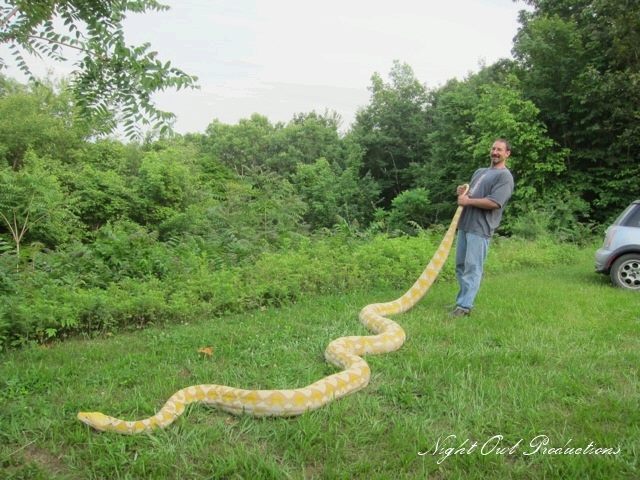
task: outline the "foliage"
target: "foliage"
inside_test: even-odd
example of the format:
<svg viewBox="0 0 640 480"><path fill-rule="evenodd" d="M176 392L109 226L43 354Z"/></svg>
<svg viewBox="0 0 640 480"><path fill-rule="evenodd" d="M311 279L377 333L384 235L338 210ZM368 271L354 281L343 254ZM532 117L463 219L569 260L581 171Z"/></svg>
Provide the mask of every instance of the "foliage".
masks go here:
<svg viewBox="0 0 640 480"><path fill-rule="evenodd" d="M588 205L579 197L567 193L562 196L548 196L543 200L537 200L529 203L529 210L516 209L518 214L508 216L505 222L505 229L515 236L531 240L552 238L558 241L582 244L591 242L593 238L593 223L586 221L579 222L577 218L588 219Z"/></svg>
<svg viewBox="0 0 640 480"><path fill-rule="evenodd" d="M154 151L147 152L143 155L138 168L136 182L136 193L140 200L139 211L135 214L142 224L159 225L177 211L182 211L188 204L197 202L199 198L194 187L198 184L197 178L193 178L198 174L192 169L191 159L185 155L185 150L170 148L158 152Z"/></svg>
<svg viewBox="0 0 640 480"><path fill-rule="evenodd" d="M272 142L272 155L266 162L266 166L271 170L283 175L293 175L299 165L309 165L321 159L326 159L332 163L343 164L343 160L346 154L344 145L338 133L339 121L337 114L326 113L322 115L312 112L308 114L297 114L285 127L276 129Z"/></svg>
<svg viewBox="0 0 640 480"><path fill-rule="evenodd" d="M479 167L485 162L492 143L495 138L509 138L512 150L508 162L509 166L515 178L515 188L512 204L505 218L506 224L513 218L530 211L532 207L551 204L552 208L557 204L554 200L568 198L571 194L559 180L566 169L565 158L568 152L560 149L556 143L547 136L546 128L539 118L539 110L532 102L523 98L519 86L519 82L512 76L507 76L504 85L496 84L485 85L481 88L477 104L473 108L474 119L471 125L473 136L471 155Z"/></svg>
<svg viewBox="0 0 640 480"><path fill-rule="evenodd" d="M40 155L46 155L62 159L81 144L87 133L86 125L73 120L74 111L69 106L69 94L55 94L55 85L45 84L33 85L26 87L10 81L5 81L0 93L0 163L10 165L15 171L22 167L26 151L31 150Z"/></svg>
<svg viewBox="0 0 640 480"><path fill-rule="evenodd" d="M633 181L640 173L637 160L640 155L638 119L640 101L640 56L638 52L638 20L640 16L640 4L621 0L600 0L595 2L528 0L534 10L521 15L522 26L515 40L514 51L519 66L525 94L540 107L542 119L548 127L550 136L569 152L565 181L572 192L590 204L591 216L599 222L609 218L636 197Z"/></svg>
<svg viewBox="0 0 640 480"><path fill-rule="evenodd" d="M429 99L426 87L417 80L410 66L396 61L389 74L390 82L386 83L378 73L373 75L371 81L371 101L369 105L358 112L352 133L355 140L364 148L364 161L363 170L370 173L380 186L382 204L388 207L394 197L411 185L405 169L412 163L423 161L427 153L430 122L427 113Z"/></svg>
<svg viewBox="0 0 640 480"><path fill-rule="evenodd" d="M267 252L254 256L253 262L238 266L220 264L190 239L174 245L159 242L156 235L131 222L103 225L91 246L71 245L64 250L46 255L30 268L0 280L0 288L6 292L0 304L4 319L0 327L0 344L17 346L34 341L41 342L83 333L110 332L125 328L138 328L146 325L187 321L198 314L215 315L289 303L314 294L386 288L405 288L418 275L439 244L442 230L424 231L417 237L392 237L378 235L365 239L339 234L303 241L284 250ZM518 265L542 267L572 262L579 250L544 239L537 242L514 240L498 240L488 272L500 272ZM453 280L453 265L449 261L440 275L441 281ZM8 255L0 255L0 264L10 262Z"/></svg>
<svg viewBox="0 0 640 480"><path fill-rule="evenodd" d="M6 167L0 169L0 232L10 232L16 248L16 255L20 256L20 244L24 242L40 242L46 246L52 247L69 240L76 232L77 223L75 215L69 210L66 200L66 192L57 177L52 174L45 161L33 153L27 152L22 170L16 171Z"/></svg>
<svg viewBox="0 0 640 480"><path fill-rule="evenodd" d="M342 138L338 132L339 122L337 117L328 113L321 115L313 112L294 116L290 123L273 125L264 117L256 114L233 125L226 125L214 120L208 127L205 136L194 139L209 158L233 170L241 178L251 184L256 178L270 178L274 181L292 185L295 192L305 204L304 222L313 229L328 228L342 220L355 225L367 224L373 206L378 200L379 188L369 175L362 175L363 163L363 149L351 138Z"/></svg>
<svg viewBox="0 0 640 480"><path fill-rule="evenodd" d="M93 230L97 229L111 220L132 216L133 212L132 204L134 199L125 179L113 171L100 170L89 164L85 164L73 179L73 187L74 191L73 200L76 213L81 222Z"/></svg>
<svg viewBox="0 0 640 480"><path fill-rule="evenodd" d="M430 208L429 191L419 187L414 189L406 190L393 199L388 221L390 230L398 230L406 232L410 232L415 228L411 228L412 224L421 227L425 227L430 224L429 219Z"/></svg>
<svg viewBox="0 0 640 480"><path fill-rule="evenodd" d="M431 115L433 127L428 133L429 139L429 153L422 161L415 162L408 167L414 186L428 190L430 194L430 220L436 224L451 216L456 206L453 201L456 186L468 182L476 167L470 160L468 151L472 143L470 126L473 121L472 109L478 100L478 83L473 76L465 82L453 80L431 94Z"/></svg>
<svg viewBox="0 0 640 480"><path fill-rule="evenodd" d="M286 180L275 174L255 174L248 178L246 182L232 183L228 184L227 199L220 207L212 212L215 224L226 231L232 234L239 244L246 244L254 254L271 245L283 246L288 243L298 232L306 206L295 193L292 185Z"/></svg>
<svg viewBox="0 0 640 480"><path fill-rule="evenodd" d="M305 221L314 229L323 228L331 228L342 219L350 224L359 225L366 224L370 207L377 199L378 191L377 186L369 176L359 177L358 172L362 161L356 160L344 169L335 163L331 165L326 158L321 157L312 164L299 163L296 171L292 178L292 182L300 196L307 206L307 210L304 216Z"/></svg>
<svg viewBox="0 0 640 480"><path fill-rule="evenodd" d="M211 155L220 162L232 169L241 176L265 165L272 151L271 146L273 132L275 128L266 117L254 113L249 119L242 119L235 125L226 125L217 120L211 123L206 130L206 136L202 141L204 151Z"/></svg>
<svg viewBox="0 0 640 480"><path fill-rule="evenodd" d="M167 128L173 115L156 108L151 99L153 93L169 88L195 87L196 78L157 58L157 52L151 51L148 43L138 46L128 46L125 41L122 23L128 13L141 13L165 10L169 8L154 0L98 1L71 0L42 2L28 2L8 0L0 7L0 44L9 46L13 59L24 73L32 77L25 54L41 57L56 61L64 61L68 51L79 56L70 86L81 113L89 118L94 118L111 132L121 120L126 134L132 136L137 134L139 125L150 125L163 130ZM5 65L5 60L0 58L0 69Z"/></svg>

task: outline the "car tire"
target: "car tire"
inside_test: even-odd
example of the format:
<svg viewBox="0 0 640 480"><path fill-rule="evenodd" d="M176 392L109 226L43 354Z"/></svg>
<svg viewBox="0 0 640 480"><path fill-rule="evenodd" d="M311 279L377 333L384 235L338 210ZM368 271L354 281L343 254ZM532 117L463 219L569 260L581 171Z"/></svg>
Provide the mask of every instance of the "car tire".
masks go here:
<svg viewBox="0 0 640 480"><path fill-rule="evenodd" d="M640 253L624 254L614 261L611 268L610 274L613 284L619 287L632 290L640 291Z"/></svg>

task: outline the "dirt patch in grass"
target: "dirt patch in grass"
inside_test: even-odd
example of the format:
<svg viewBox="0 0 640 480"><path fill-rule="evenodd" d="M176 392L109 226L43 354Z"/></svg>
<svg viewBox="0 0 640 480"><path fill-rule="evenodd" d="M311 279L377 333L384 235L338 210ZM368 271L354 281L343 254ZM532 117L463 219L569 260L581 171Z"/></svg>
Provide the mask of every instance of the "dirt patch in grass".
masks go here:
<svg viewBox="0 0 640 480"><path fill-rule="evenodd" d="M74 479L79 477L70 470L60 458L64 455L57 456L47 450L40 447L35 444L31 444L24 448L21 453L25 464L31 463L35 465L40 469L46 472L53 477L58 477Z"/></svg>

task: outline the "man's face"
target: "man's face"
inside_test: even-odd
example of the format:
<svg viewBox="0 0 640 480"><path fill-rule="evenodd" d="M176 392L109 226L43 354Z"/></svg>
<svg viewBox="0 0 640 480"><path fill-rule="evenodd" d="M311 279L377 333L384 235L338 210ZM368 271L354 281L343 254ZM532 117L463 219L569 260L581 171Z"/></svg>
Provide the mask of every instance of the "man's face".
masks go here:
<svg viewBox="0 0 640 480"><path fill-rule="evenodd" d="M493 166L502 165L510 155L510 151L508 151L505 143L501 141L497 141L493 143L490 154Z"/></svg>

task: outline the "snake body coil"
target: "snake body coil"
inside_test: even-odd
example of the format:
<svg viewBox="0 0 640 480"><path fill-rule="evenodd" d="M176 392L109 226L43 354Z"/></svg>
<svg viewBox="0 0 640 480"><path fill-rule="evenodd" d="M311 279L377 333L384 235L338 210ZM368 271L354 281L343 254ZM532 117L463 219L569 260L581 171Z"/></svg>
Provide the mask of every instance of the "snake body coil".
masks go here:
<svg viewBox="0 0 640 480"><path fill-rule="evenodd" d="M129 434L148 432L168 426L184 412L186 405L198 402L214 405L233 414L247 414L257 416L295 416L321 407L334 400L366 387L370 378L370 368L361 355L385 353L399 349L405 341L405 332L398 324L385 316L404 312L412 308L424 295L436 279L450 252L462 207L458 207L451 223L437 250L423 272L407 292L394 301L367 305L361 310L359 317L362 323L376 335L368 336L354 336L342 337L330 342L325 351L325 360L343 370L301 388L286 390L249 390L212 384L190 386L177 391L154 416L142 420L126 421L97 412L78 412L77 419L98 430Z"/></svg>

